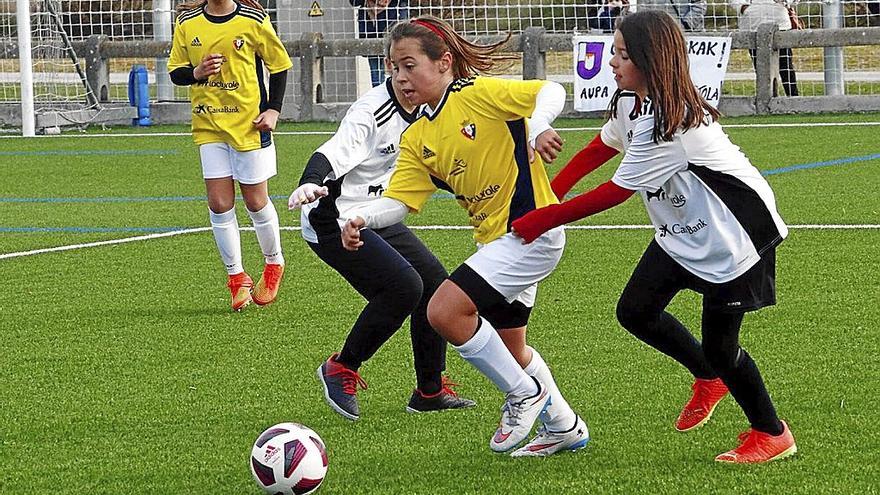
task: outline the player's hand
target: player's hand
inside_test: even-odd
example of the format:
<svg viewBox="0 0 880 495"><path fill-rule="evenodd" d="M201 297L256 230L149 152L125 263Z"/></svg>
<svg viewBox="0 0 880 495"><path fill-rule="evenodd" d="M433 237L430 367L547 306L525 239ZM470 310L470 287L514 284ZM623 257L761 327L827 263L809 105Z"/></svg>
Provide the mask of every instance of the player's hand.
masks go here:
<svg viewBox="0 0 880 495"><path fill-rule="evenodd" d="M289 210L293 210L301 206L312 202L322 197L328 196L329 192L327 187L311 183L306 183L301 185L291 193L288 203Z"/></svg>
<svg viewBox="0 0 880 495"><path fill-rule="evenodd" d="M562 148L564 142L560 135L552 128L540 133L535 140L535 145L534 150L529 146L529 159L530 163L534 161L534 152L536 151L542 158L545 163L552 163L557 157Z"/></svg>
<svg viewBox="0 0 880 495"><path fill-rule="evenodd" d="M253 122L256 129L262 132L270 131L274 131L279 117L279 111L272 109L268 109L259 115Z"/></svg>
<svg viewBox="0 0 880 495"><path fill-rule="evenodd" d="M219 73L223 62L223 55L218 53L210 53L205 55L199 65L194 68L193 75L195 79L200 81L208 79L211 76Z"/></svg>
<svg viewBox="0 0 880 495"><path fill-rule="evenodd" d="M344 248L350 251L356 251L363 245L363 241L361 240L360 231L365 225L365 220L360 216L348 219L342 229L342 243Z"/></svg>
<svg viewBox="0 0 880 495"><path fill-rule="evenodd" d="M552 205L532 211L511 222L511 232L522 240L522 244L529 244L549 230L554 227L553 222L553 212L558 205Z"/></svg>

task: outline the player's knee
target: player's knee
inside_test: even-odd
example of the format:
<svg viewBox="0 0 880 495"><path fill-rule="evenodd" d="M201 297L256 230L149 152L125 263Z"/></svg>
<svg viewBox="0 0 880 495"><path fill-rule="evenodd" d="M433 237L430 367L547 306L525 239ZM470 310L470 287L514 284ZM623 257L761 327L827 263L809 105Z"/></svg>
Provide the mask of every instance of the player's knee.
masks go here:
<svg viewBox="0 0 880 495"><path fill-rule="evenodd" d="M428 302L426 313L429 324L440 333L443 334L448 322L448 314L446 314L444 309L446 305L442 298L438 298L435 293Z"/></svg>
<svg viewBox="0 0 880 495"><path fill-rule="evenodd" d="M702 345L703 352L708 362L717 373L724 375L736 368L740 355L744 353L739 346L726 347L711 339L704 338Z"/></svg>
<svg viewBox="0 0 880 495"><path fill-rule="evenodd" d="M268 197L260 196L243 196L247 209L251 212L257 212L263 209L269 202Z"/></svg>
<svg viewBox="0 0 880 495"><path fill-rule="evenodd" d="M415 309L422 296L423 290L423 283L421 278L414 268L410 267L398 272L391 283L392 288L390 291L394 300L392 303L399 308L409 314Z"/></svg>
<svg viewBox="0 0 880 495"><path fill-rule="evenodd" d="M636 333L645 327L649 319L643 310L637 305L625 298L621 298L618 302L616 309L616 317L621 326L632 333Z"/></svg>
<svg viewBox="0 0 880 495"><path fill-rule="evenodd" d="M403 320L414 311L420 300L423 288L421 278L411 266L397 271L392 277L382 281L381 285L369 299L372 304L380 305L383 309L383 313L391 320Z"/></svg>

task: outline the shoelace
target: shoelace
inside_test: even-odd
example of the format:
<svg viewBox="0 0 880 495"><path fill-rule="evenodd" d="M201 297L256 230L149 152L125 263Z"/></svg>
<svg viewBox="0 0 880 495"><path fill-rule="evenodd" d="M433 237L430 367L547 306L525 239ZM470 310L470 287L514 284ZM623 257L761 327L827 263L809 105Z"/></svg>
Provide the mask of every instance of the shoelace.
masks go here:
<svg viewBox="0 0 880 495"><path fill-rule="evenodd" d="M253 286L253 282L245 277L241 277L235 278L229 280L227 284L228 288L237 292L237 291L243 287L249 288Z"/></svg>
<svg viewBox="0 0 880 495"><path fill-rule="evenodd" d="M267 269L264 273L264 277L266 281L266 286L271 288L278 284L281 277L282 271L275 269Z"/></svg>
<svg viewBox="0 0 880 495"><path fill-rule="evenodd" d="M457 398L457 393L451 388L459 385L459 384L451 381L447 376L443 376L441 380L441 393L447 394Z"/></svg>
<svg viewBox="0 0 880 495"><path fill-rule="evenodd" d="M700 410L706 409L702 406L711 399L712 391L710 384L705 384L702 386L696 381L692 386L692 390L695 392L692 400L689 404L691 407L686 412L686 416L690 416L696 413L698 409L693 407L698 405Z"/></svg>
<svg viewBox="0 0 880 495"><path fill-rule="evenodd" d="M708 398L710 394L709 387L708 385L702 386L696 382L692 386L694 393L694 403L702 405Z"/></svg>
<svg viewBox="0 0 880 495"><path fill-rule="evenodd" d="M349 395L355 395L359 385L362 390L367 390L367 384L357 372L349 369L341 365L340 364L338 369L328 373L326 376L341 375L343 388L343 392Z"/></svg>
<svg viewBox="0 0 880 495"><path fill-rule="evenodd" d="M520 416L522 412L522 407L525 401L526 400L522 400L517 402L513 402L508 399L501 410L507 412L502 416L507 418L505 422L506 423L511 426L517 426L519 423Z"/></svg>

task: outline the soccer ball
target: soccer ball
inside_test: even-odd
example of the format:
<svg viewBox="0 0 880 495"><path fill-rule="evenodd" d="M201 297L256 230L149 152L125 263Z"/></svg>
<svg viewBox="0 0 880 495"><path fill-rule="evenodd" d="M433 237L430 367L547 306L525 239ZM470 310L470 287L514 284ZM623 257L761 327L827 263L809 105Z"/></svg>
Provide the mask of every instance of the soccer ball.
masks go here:
<svg viewBox="0 0 880 495"><path fill-rule="evenodd" d="M261 488L270 494L285 494L304 495L314 492L320 485L326 475L328 460L324 443L314 431L300 424L294 423L280 423L269 428L260 435L253 446L250 462L252 475Z"/></svg>

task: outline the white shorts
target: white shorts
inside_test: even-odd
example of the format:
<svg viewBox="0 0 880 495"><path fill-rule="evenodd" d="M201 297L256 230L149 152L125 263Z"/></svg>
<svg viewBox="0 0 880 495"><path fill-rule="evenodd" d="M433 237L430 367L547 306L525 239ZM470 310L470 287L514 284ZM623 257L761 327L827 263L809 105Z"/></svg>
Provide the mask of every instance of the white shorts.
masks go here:
<svg viewBox="0 0 880 495"><path fill-rule="evenodd" d="M523 244L522 239L509 233L487 244L480 246L477 251L464 262L468 266L503 296L508 303L518 301L529 309L534 305L538 283L550 275L560 261L565 245L565 232L561 226L547 232L529 244Z"/></svg>
<svg viewBox="0 0 880 495"><path fill-rule="evenodd" d="M261 183L276 175L277 171L276 160L276 153L274 143L267 147L255 150L242 152L225 143L207 143L199 146L203 175L204 179L212 179L230 177L242 184L252 185Z"/></svg>

